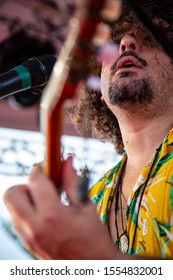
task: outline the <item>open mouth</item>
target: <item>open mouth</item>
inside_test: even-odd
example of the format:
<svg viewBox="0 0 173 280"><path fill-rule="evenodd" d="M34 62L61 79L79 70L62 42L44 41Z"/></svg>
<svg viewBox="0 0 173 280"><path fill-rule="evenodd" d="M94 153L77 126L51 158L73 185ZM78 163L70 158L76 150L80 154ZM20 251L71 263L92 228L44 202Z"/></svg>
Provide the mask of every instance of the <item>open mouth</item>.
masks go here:
<svg viewBox="0 0 173 280"><path fill-rule="evenodd" d="M126 68L137 67L132 63L128 63L124 65L122 65L124 66L120 68Z"/></svg>
<svg viewBox="0 0 173 280"><path fill-rule="evenodd" d="M142 66L140 62L135 58L131 56L132 57L124 57L121 59L120 60L117 65L116 70L116 72L121 69L132 68L136 67L137 68L142 68Z"/></svg>

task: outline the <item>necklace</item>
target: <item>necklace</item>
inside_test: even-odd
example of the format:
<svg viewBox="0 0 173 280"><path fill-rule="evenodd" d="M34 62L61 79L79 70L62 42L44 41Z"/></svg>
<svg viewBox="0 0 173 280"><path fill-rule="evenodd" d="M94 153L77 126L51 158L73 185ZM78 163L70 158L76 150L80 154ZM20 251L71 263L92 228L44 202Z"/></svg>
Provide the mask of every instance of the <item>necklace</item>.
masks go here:
<svg viewBox="0 0 173 280"><path fill-rule="evenodd" d="M126 160L124 163L120 173L119 178L117 182L116 190L115 195L115 205L114 209L115 213L115 226L116 230L117 240L115 243L121 252L126 254L128 253L129 245L129 238L128 234L125 229L126 228L123 213L122 199L123 195L122 188L122 179L126 164L127 160L127 157ZM158 157L159 152L161 148L162 144L161 144L159 148L156 149L156 152L150 167L150 169L148 173L148 175L143 186L143 188L140 196L139 201L137 216L139 216L140 207L141 205L143 196L149 180L155 163ZM121 223L122 227L122 233L123 234L119 235L118 220L118 210L120 210ZM138 221L136 221L134 233L132 240L132 252L133 250L136 234Z"/></svg>
<svg viewBox="0 0 173 280"><path fill-rule="evenodd" d="M117 183L115 197L115 209L114 207L115 213L115 224L117 239L116 244L121 252L126 253L128 252L129 244L129 239L126 231L125 230L125 224L123 212L122 199L123 195L122 188L122 179L126 163L127 159L126 159L125 163L124 163L118 180ZM119 235L118 220L118 210L120 210L121 222L122 228L123 230L121 235Z"/></svg>

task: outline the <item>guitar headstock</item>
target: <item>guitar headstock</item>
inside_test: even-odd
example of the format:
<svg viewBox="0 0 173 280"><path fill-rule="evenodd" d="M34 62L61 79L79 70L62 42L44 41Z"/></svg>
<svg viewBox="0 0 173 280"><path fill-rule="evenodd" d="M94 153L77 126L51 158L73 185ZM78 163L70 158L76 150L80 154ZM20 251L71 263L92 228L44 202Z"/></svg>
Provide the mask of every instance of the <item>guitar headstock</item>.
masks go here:
<svg viewBox="0 0 173 280"><path fill-rule="evenodd" d="M98 0L80 0L80 5L78 5L75 15L70 19L69 26L69 33L54 67L50 80L44 91L41 102L40 114L41 128L45 135L46 144L45 158L44 165L43 165L45 173L52 179L57 186L60 185L61 179L61 144L60 140L62 132L63 113L62 106L65 101L74 98L75 96L80 82L86 82L90 74L89 60L92 55L96 53L98 49L110 40L109 35L109 28L105 29L104 32L99 30L103 30L101 26L104 19L108 22L115 21L120 12L121 0L106 0L102 1Z"/></svg>

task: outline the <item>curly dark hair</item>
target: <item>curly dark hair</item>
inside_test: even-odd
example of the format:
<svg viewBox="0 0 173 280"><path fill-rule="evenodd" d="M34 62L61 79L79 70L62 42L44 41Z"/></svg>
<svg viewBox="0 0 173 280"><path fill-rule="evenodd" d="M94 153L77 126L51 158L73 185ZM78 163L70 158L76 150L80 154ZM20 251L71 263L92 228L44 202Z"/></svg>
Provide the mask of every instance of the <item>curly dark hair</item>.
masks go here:
<svg viewBox="0 0 173 280"><path fill-rule="evenodd" d="M87 89L81 91L80 96L80 100L73 112L73 120L78 131L84 136L88 131L92 132L90 136L96 137L104 141L111 141L115 146L117 153L122 154L124 151L124 147L122 137L117 118L115 116L108 107L104 101L102 101L100 92ZM142 5L142 8L146 8L147 14L151 17L153 21L161 27L172 40L173 36L173 9L169 2L170 1L151 0L141 0L139 5ZM144 27L136 20L135 16L125 4L123 8L122 14L118 21L111 23L111 27L112 39L114 42L119 43L122 37L125 32L132 32L140 38L140 33L144 38L144 31L148 36L148 34ZM92 57L91 65L97 75L100 75L101 70L99 64L98 66L94 57ZM147 44L152 47L154 43L149 35L142 44Z"/></svg>

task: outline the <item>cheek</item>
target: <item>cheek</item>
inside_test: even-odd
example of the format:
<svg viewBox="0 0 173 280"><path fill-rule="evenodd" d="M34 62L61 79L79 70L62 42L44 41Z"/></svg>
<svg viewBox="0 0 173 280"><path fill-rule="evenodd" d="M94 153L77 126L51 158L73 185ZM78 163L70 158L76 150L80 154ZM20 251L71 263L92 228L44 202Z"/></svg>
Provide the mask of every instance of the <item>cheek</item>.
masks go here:
<svg viewBox="0 0 173 280"><path fill-rule="evenodd" d="M162 53L158 53L157 56L157 58L153 64L153 69L155 69L155 71L154 71L157 78L158 79L162 80L160 81L166 80L164 81L168 81L173 78L172 77L173 65L172 65L170 60L167 56Z"/></svg>
<svg viewBox="0 0 173 280"><path fill-rule="evenodd" d="M155 80L158 81L159 85L161 83L165 84L166 83L170 83L171 80L172 82L172 74L171 74L173 70L173 68L171 68L165 65L162 65L162 67L158 68L154 76Z"/></svg>
<svg viewBox="0 0 173 280"><path fill-rule="evenodd" d="M167 95L167 94L173 91L173 66L170 62L169 58L165 56L161 55L158 55L156 60L151 64L150 71L149 75L152 86L154 91L162 93L163 94L164 92L166 97Z"/></svg>
<svg viewBox="0 0 173 280"><path fill-rule="evenodd" d="M108 94L109 86L109 78L110 66L106 65L108 64L103 64L102 68L101 77L101 89L102 95L105 99Z"/></svg>

